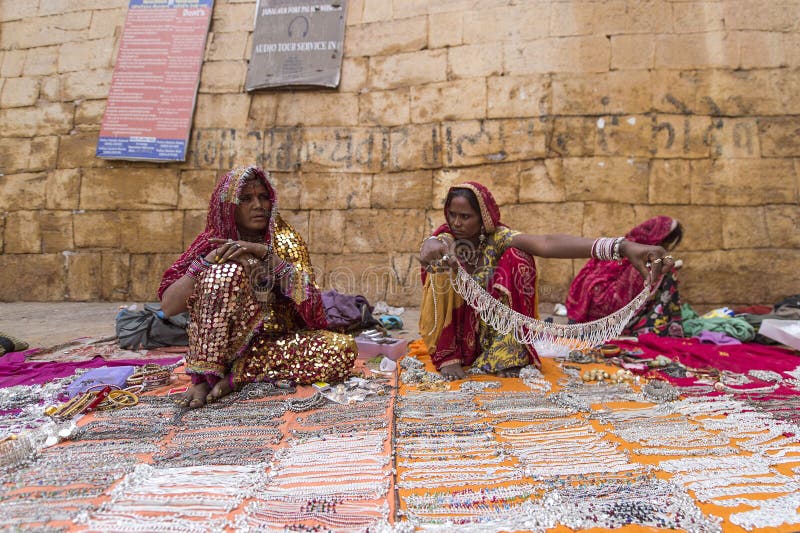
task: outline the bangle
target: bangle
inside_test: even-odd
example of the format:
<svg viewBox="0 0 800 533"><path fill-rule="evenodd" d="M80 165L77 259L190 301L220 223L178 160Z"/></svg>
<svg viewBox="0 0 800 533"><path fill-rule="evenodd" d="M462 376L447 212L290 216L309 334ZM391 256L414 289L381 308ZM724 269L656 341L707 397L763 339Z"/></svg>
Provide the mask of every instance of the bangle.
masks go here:
<svg viewBox="0 0 800 533"><path fill-rule="evenodd" d="M619 237L615 239L611 259L615 261L618 261L622 258L620 254L621 245L624 240L624 237Z"/></svg>
<svg viewBox="0 0 800 533"><path fill-rule="evenodd" d="M186 274L187 275L197 280L201 274L202 274L212 266L211 264L202 257L199 257L194 259L188 268Z"/></svg>
<svg viewBox="0 0 800 533"><path fill-rule="evenodd" d="M620 247L624 237L611 238L609 237L602 237L595 240L591 248L591 257L602 261L617 260L621 259L620 251Z"/></svg>
<svg viewBox="0 0 800 533"><path fill-rule="evenodd" d="M293 265L289 262L283 260L279 260L281 261L274 267L273 272L275 278L281 278L288 274L293 269Z"/></svg>
<svg viewBox="0 0 800 533"><path fill-rule="evenodd" d="M434 239L441 243L442 244L448 249L450 248L450 244L448 242L446 238L441 235L437 235L433 236L430 236L426 238L422 241L421 246L425 244L428 240Z"/></svg>

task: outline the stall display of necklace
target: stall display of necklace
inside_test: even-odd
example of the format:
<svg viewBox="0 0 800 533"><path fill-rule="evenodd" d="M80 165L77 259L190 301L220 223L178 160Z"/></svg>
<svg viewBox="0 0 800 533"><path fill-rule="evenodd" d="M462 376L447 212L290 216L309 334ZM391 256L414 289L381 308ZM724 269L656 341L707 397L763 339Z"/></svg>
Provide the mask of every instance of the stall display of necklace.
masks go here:
<svg viewBox="0 0 800 533"><path fill-rule="evenodd" d="M783 381L783 377L780 373L770 370L752 369L748 371L748 375L757 379L761 381L773 383L779 383Z"/></svg>
<svg viewBox="0 0 800 533"><path fill-rule="evenodd" d="M626 454L619 451L614 444L602 439L602 435L594 431L589 424L583 426L530 433L507 434L503 437L510 442L511 452L524 466L526 475L538 479L555 476L600 474L608 472L613 473L642 471L642 465L630 462Z"/></svg>
<svg viewBox="0 0 800 533"><path fill-rule="evenodd" d="M681 396L702 396L710 394L716 392L716 391L713 385L707 384L696 383L692 385L673 385Z"/></svg>
<svg viewBox="0 0 800 533"><path fill-rule="evenodd" d="M795 524L800 523L800 514L797 509L800 505L800 493L796 492L770 499L754 501L746 504L758 507L756 509L734 513L730 515L729 519L732 523L749 531L758 528L770 527L775 528L788 524Z"/></svg>
<svg viewBox="0 0 800 533"><path fill-rule="evenodd" d="M263 465L235 466L225 466L219 465L176 468L157 468L140 463L133 472L129 474L110 491L111 500L103 504L98 511L90 513L83 522L90 530L109 531L121 531L130 526L132 519L141 519L141 525L131 530L140 530L152 515L166 513L172 523L187 527L186 531L200 531L199 523L206 529L212 523L223 523L227 514L240 505L244 498L251 496L253 487L263 485L265 478Z"/></svg>
<svg viewBox="0 0 800 533"><path fill-rule="evenodd" d="M325 434L318 438L292 439L287 447L278 451L270 464L269 483L255 493L256 502L246 507L237 519L237 526L262 530L281 530L298 525L309 528L327 527L346 528L348 524L361 523L369 524L388 518L388 505L385 499L389 487L391 462L383 450L389 433L385 430L355 432L350 434Z"/></svg>
<svg viewBox="0 0 800 533"><path fill-rule="evenodd" d="M228 465L250 465L269 462L274 455L274 450L265 446L242 447L243 446L211 448L203 446L183 446L166 448L153 455L152 459L154 466L161 468L175 468L195 466Z"/></svg>
<svg viewBox="0 0 800 533"><path fill-rule="evenodd" d="M356 404L346 405L330 404L311 413L298 416L296 420L304 426L309 427L326 426L330 426L362 420L371 420L384 417L389 404L388 397L377 397L374 399Z"/></svg>
<svg viewBox="0 0 800 533"><path fill-rule="evenodd" d="M75 434L74 440L103 440L119 438L121 435L124 440L142 440L157 441L167 433L167 427L165 423L160 421L154 422L152 420L147 423L137 421L127 421L122 419L110 418L91 422L79 428Z"/></svg>
<svg viewBox="0 0 800 533"><path fill-rule="evenodd" d="M328 426L318 429L292 429L290 433L292 437L298 441L302 441L310 439L318 439L329 435L340 436L351 435L355 433L386 429L388 424L383 418L376 420L369 420L347 424Z"/></svg>
<svg viewBox="0 0 800 533"><path fill-rule="evenodd" d="M97 411L94 415L95 420L107 420L124 421L125 423L134 424L138 422L142 424L151 424L154 420L164 423L174 423L176 417L180 415L181 409L176 404L165 397L157 396L140 396L137 404L122 410Z"/></svg>
<svg viewBox="0 0 800 533"><path fill-rule="evenodd" d="M533 513L532 502L542 500L545 491L540 485L521 484L499 487L489 487L478 490L466 489L457 492L441 491L433 491L422 494L409 494L406 498L407 507L402 514L417 523L457 525L461 526L472 523L479 523L491 530L498 520L513 520L524 516L529 523L523 526L522 521L513 530L522 529L552 527L556 525L554 520L532 522L529 517L535 515L541 517L546 513L539 512Z"/></svg>
<svg viewBox="0 0 800 533"><path fill-rule="evenodd" d="M544 377L539 369L532 365L527 365L520 370L519 377L525 385L529 387L531 390L543 395L551 391L551 385Z"/></svg>
<svg viewBox="0 0 800 533"><path fill-rule="evenodd" d="M170 442L176 445L192 445L198 442L203 442L207 447L228 446L242 446L247 447L249 442L257 442L264 444L277 444L283 439L283 434L280 429L270 426L243 426L245 427L228 428L222 431L217 428L210 428L186 430L181 431L172 436Z"/></svg>
<svg viewBox="0 0 800 533"><path fill-rule="evenodd" d="M717 517L704 515L685 490L672 482L647 476L625 480L585 481L559 487L561 513L558 522L573 530L596 528L614 529L630 524L663 529L678 529L701 533L721 533L721 520Z"/></svg>
<svg viewBox="0 0 800 533"><path fill-rule="evenodd" d="M27 524L74 520L81 514L96 508L95 498L106 491L108 486L120 479L134 468L137 459L123 448L111 453L108 446L96 446L93 442L86 445L79 443L43 450L37 461L15 473L14 484L20 488L15 498L0 497L4 503L0 507L0 524L11 522L14 530ZM54 487L53 489L37 490L30 487Z"/></svg>
<svg viewBox="0 0 800 533"><path fill-rule="evenodd" d="M283 422L282 417L288 409L284 401L260 401L256 402L242 402L237 405L204 409L185 409L176 418L174 424L193 428L215 426L257 426L270 425L277 426Z"/></svg>
<svg viewBox="0 0 800 533"><path fill-rule="evenodd" d="M501 385L499 381L465 381L460 384L459 390L464 392L479 393L484 391L487 389L497 389Z"/></svg>
<svg viewBox="0 0 800 533"><path fill-rule="evenodd" d="M313 410L322 407L328 403L328 399L323 396L318 390L312 396L302 399L292 398L285 400L286 406L288 410L296 413Z"/></svg>
<svg viewBox="0 0 800 533"><path fill-rule="evenodd" d="M85 500L48 501L46 505L37 500L23 500L9 501L4 499L3 504L0 508L0 529L7 531L24 531L28 530L48 532L53 531L65 531L62 529L45 527L41 525L53 522L62 522L73 521L80 515L96 508L96 505Z"/></svg>
<svg viewBox="0 0 800 533"><path fill-rule="evenodd" d="M79 483L87 485L107 486L134 468L138 459L123 446L111 447L90 442L84 443L80 442L48 448L41 451L37 459L28 467L16 473L13 481L18 487L31 486L43 486L64 487ZM134 446L132 450L139 450Z"/></svg>
<svg viewBox="0 0 800 533"><path fill-rule="evenodd" d="M259 531L274 527L278 524L290 524L284 531L292 531L296 530L295 526L302 526L307 522L315 522L324 526L338 529L367 528L378 521L388 519L389 509L387 504L377 507L370 505L344 501L337 498L325 498L321 499L310 499L304 502L254 502L249 504L242 515L237 518L236 526L240 530L255 530ZM315 526L305 526L307 531L313 531L318 530Z"/></svg>
<svg viewBox="0 0 800 533"><path fill-rule="evenodd" d="M451 275L451 283L455 291L478 313L482 320L503 335L513 332L514 338L520 343L535 346L539 353L566 356L571 350L586 349L601 345L610 339L618 337L638 309L646 302L650 295L650 287L646 284L640 293L619 310L604 318L587 323L562 325L546 322L520 314L493 297L460 266Z"/></svg>
<svg viewBox="0 0 800 533"><path fill-rule="evenodd" d="M547 397L556 405L582 412L592 412L591 406L595 404L614 402L632 401L639 402L645 401L642 394L633 390L628 382L613 384L601 382L588 384L579 379L571 378L566 381L561 381L561 390Z"/></svg>
<svg viewBox="0 0 800 533"><path fill-rule="evenodd" d="M800 424L800 396L782 396L778 398L772 396L752 395L743 400L749 405L776 418L797 424ZM785 385L791 380L786 379L783 383Z"/></svg>
<svg viewBox="0 0 800 533"><path fill-rule="evenodd" d="M680 396L679 391L666 381L652 379L642 386L642 392L647 399L659 403L671 402L677 400Z"/></svg>
<svg viewBox="0 0 800 533"><path fill-rule="evenodd" d="M709 433L693 422L672 418L659 418L657 419L634 420L623 423L617 423L612 427L611 432L627 442L636 443L642 446L651 448L666 447L686 449L695 448L701 450L708 447L717 446L724 446L730 444L730 440L726 435Z"/></svg>
<svg viewBox="0 0 800 533"><path fill-rule="evenodd" d="M407 505L412 495L440 488L443 499L462 492L464 480L439 478L459 468L481 479L494 468L521 462L526 476L532 474L543 483L551 479L579 479L591 486L601 483L600 477L619 479L623 491L611 498L608 507L597 506L587 513L594 518L582 527L615 527L627 523L680 528L681 523L691 531L719 531L719 520L702 515L685 490L664 486L664 493L629 501L630 492L624 490L627 473L646 471L649 467L628 461L627 456L597 434L598 445L577 434L555 438L551 434L538 441L548 430L535 423L524 429L519 426L493 428L500 442L483 435L485 421L478 419L469 425L476 431L455 432L459 421L447 412L440 418L423 418L413 421L399 417L396 434L400 473L398 486ZM642 408L629 409L617 417L611 415L605 422L619 422L618 433L647 447L632 450L635 455L674 457L663 462L676 478L689 468L700 468L688 462L678 463L673 461L697 459L708 466L707 471L688 470L712 478L733 474L739 469L752 473L780 462L791 463L788 457L772 457L764 467L759 460L740 455L739 450L727 445L733 437L724 431L716 435L702 423L716 421L718 416L748 412L747 404L727 395L684 399ZM526 509L542 503L531 501L513 512L514 518L506 519L483 507L479 509L436 507L423 513L414 510L406 515L414 523L434 531L436 523L445 528L464 523L466 532L479 523L484 530L504 521L522 524ZM587 390L599 386L565 382L566 390L577 398L589 398L592 404L604 404L603 414L615 415L620 409L607 407L612 402L645 400L627 385L615 392ZM740 426L740 439L746 443L756 435L769 439L770 448L758 448L758 453L785 453L787 439L777 437L778 425L766 430L761 422L750 433L743 430L756 419L733 419L730 426ZM506 405L486 391L471 391L475 404L485 413L530 408L534 399L517 400L517 393L507 395ZM406 406L413 406L417 413L435 411L431 406L467 400L441 393L425 403L423 393L415 396ZM555 430L580 430L574 419L558 418L544 422ZM607 472L591 472L573 465L593 462L610 466ZM574 524L574 507L565 519L556 513L553 524ZM770 494L772 490L766 482L764 487L754 486L748 489L754 494ZM722 487L711 502L730 497ZM748 492L731 490L731 494L747 496ZM677 511L662 513L665 506ZM592 501L591 496L575 500ZM690 515L699 525L691 525ZM781 488L792 488L787 482ZM606 515L604 509L614 510ZM525 468L533 461L533 468ZM413 493L402 494L413 488Z"/></svg>

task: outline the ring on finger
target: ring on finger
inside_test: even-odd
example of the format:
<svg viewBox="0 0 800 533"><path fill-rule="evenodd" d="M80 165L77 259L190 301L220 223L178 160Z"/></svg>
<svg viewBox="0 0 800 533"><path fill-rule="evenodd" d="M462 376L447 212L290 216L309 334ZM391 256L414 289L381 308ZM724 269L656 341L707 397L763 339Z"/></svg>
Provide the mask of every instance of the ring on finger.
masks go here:
<svg viewBox="0 0 800 533"><path fill-rule="evenodd" d="M653 261L653 264L658 264L662 262L662 258L658 258Z"/></svg>

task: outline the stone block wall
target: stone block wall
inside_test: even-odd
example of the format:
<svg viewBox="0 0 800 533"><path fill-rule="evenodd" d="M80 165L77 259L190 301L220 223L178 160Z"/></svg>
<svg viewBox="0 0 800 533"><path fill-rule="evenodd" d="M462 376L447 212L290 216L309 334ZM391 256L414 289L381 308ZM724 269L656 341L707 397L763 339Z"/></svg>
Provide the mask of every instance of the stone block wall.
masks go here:
<svg viewBox="0 0 800 533"><path fill-rule="evenodd" d="M653 214L674 215L684 223L687 233L677 255L684 259L684 299L698 307L772 302L800 290L800 25L798 0L643 1L497 0L349 0L341 86L336 90L244 92L255 0L216 0L206 52L187 162L169 165L98 160L94 153L128 0L0 0L0 300L153 300L161 274L203 226L207 199L217 176L236 165L258 163L274 173L284 214L308 239L321 285L400 305L417 305L420 294L415 255L421 239L442 220L441 205L447 186L463 180L479 180L493 189L508 224L526 232L559 232L591 236L620 234ZM540 260L542 302L561 301L582 261Z"/></svg>

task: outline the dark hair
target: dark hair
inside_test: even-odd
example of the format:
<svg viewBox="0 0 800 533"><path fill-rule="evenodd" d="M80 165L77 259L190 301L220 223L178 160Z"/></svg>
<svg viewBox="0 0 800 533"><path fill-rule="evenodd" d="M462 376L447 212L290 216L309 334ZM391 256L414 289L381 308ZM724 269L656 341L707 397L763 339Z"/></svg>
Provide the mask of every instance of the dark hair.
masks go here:
<svg viewBox="0 0 800 533"><path fill-rule="evenodd" d="M677 222L675 227L662 241L661 245L667 250L673 249L678 246L682 239L683 235L683 231L682 227L680 223L676 221Z"/></svg>
<svg viewBox="0 0 800 533"><path fill-rule="evenodd" d="M448 208L453 198L458 197L466 198L473 210L477 213L479 217L482 217L480 207L477 198L472 190L465 188L454 188L449 191L445 201L445 209Z"/></svg>

